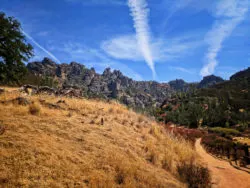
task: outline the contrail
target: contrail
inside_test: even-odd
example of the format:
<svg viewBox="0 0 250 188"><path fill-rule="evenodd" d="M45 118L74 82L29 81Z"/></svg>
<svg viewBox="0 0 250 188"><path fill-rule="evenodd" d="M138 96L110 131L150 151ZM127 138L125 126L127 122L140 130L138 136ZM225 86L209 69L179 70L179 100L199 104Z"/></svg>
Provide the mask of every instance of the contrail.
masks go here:
<svg viewBox="0 0 250 188"><path fill-rule="evenodd" d="M46 53L57 62L61 64L61 61L57 58L50 52L43 47L38 43L28 34L23 30L21 30L24 35L29 39L38 47L43 51Z"/></svg>
<svg viewBox="0 0 250 188"><path fill-rule="evenodd" d="M131 13L131 15L133 18L134 23L134 27L136 31L136 36L138 44L146 62L152 71L154 79L156 76L155 67L153 59L152 54L150 47L150 31L148 23L148 11L149 13L147 2L144 0L128 0L128 5L130 9Z"/></svg>
<svg viewBox="0 0 250 188"><path fill-rule="evenodd" d="M249 0L221 0L217 5L215 16L218 18L213 26L213 27L208 33L205 39L209 46L208 51L205 57L206 61L206 63L201 70L200 73L201 76L206 76L214 73L215 68L218 64L217 56L220 51L222 47L222 45L225 39L229 37L233 31L237 26L239 24L245 19L246 14L248 10L249 2Z"/></svg>

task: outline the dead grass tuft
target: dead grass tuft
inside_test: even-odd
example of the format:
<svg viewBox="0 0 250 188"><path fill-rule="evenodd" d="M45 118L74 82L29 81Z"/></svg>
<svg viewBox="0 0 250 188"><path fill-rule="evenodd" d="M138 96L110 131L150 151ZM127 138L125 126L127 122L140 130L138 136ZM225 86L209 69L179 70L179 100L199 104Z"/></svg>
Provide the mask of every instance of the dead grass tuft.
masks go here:
<svg viewBox="0 0 250 188"><path fill-rule="evenodd" d="M89 123L90 124L95 124L95 120L92 119Z"/></svg>
<svg viewBox="0 0 250 188"><path fill-rule="evenodd" d="M142 123L144 121L144 117L141 115L139 115L137 121L139 122L137 123Z"/></svg>
<svg viewBox="0 0 250 188"><path fill-rule="evenodd" d="M29 105L29 110L30 114L35 115L40 115L41 111L41 106L37 103L35 102Z"/></svg>
<svg viewBox="0 0 250 188"><path fill-rule="evenodd" d="M162 134L160 127L155 125L152 125L149 132L151 134L157 138L160 138L161 136L161 132Z"/></svg>

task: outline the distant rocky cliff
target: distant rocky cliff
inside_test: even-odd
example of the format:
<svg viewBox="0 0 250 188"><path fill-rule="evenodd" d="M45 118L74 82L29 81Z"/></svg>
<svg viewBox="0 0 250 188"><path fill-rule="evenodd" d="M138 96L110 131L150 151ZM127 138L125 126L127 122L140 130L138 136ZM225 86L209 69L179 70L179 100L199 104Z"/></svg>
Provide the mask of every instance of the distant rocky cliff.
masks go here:
<svg viewBox="0 0 250 188"><path fill-rule="evenodd" d="M89 69L83 65L75 62L68 64L57 64L48 58L44 58L44 60L40 62L32 62L27 65L28 71L37 76L45 77L49 77L57 81L60 87L74 86L78 87L82 89L84 95L88 97L99 97L109 99L116 99L125 104L132 107L143 108L158 106L168 97L174 92L172 88L166 83L160 83L152 81L135 81L125 76L119 71L116 70L112 71L108 68L101 74L96 73L93 68Z"/></svg>
<svg viewBox="0 0 250 188"><path fill-rule="evenodd" d="M245 79L249 79L250 77L250 67L247 68L247 69L240 71L236 73L230 77L230 80L234 80Z"/></svg>
<svg viewBox="0 0 250 188"><path fill-rule="evenodd" d="M94 68L88 69L83 65L72 61L70 64L62 63L64 64L57 64L48 58L44 58L41 62L36 62L28 63L27 67L30 73L36 76L36 77L49 78L58 83L58 86L63 88L76 87L82 90L82 94L86 97L95 97L109 99L115 99L129 106L136 108L151 108L155 106L159 106L163 101L177 91L186 92L191 89L200 88L205 88L224 81L222 78L213 75L204 77L202 81L198 83L188 83L181 79L177 79L168 83L160 83L153 81L135 81L125 76L118 70L111 71L110 68L105 69L103 73L99 74L95 72Z"/></svg>
<svg viewBox="0 0 250 188"><path fill-rule="evenodd" d="M198 85L198 88L206 88L214 85L220 83L224 82L224 80L220 77L213 75L208 75L210 76L205 76L202 80Z"/></svg>
<svg viewBox="0 0 250 188"><path fill-rule="evenodd" d="M176 91L186 92L190 90L190 89L199 88L207 88L219 83L224 82L224 80L220 77L212 75L211 75L204 77L200 82L192 83L188 83L181 79L177 79L169 82L170 87L174 89Z"/></svg>

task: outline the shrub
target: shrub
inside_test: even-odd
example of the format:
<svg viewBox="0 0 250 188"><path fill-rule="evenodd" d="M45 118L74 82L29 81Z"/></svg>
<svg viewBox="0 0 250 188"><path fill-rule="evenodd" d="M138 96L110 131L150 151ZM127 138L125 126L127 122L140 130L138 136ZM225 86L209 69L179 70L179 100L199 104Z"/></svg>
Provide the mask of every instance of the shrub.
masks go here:
<svg viewBox="0 0 250 188"><path fill-rule="evenodd" d="M225 150L232 147L234 143L233 142L233 141L219 136L215 134L209 134L205 136L202 139L202 144L203 144L208 148L213 148L214 150L219 149L223 149Z"/></svg>
<svg viewBox="0 0 250 188"><path fill-rule="evenodd" d="M196 129L191 129L180 127L174 127L176 128L170 127L166 127L167 131L172 133L178 137L181 137L189 141L194 145L197 138L199 138L203 137L203 136L207 134L205 133L207 132Z"/></svg>
<svg viewBox="0 0 250 188"><path fill-rule="evenodd" d="M41 110L41 106L40 105L36 103L33 103L29 105L29 112L33 115L39 115Z"/></svg>
<svg viewBox="0 0 250 188"><path fill-rule="evenodd" d="M227 136L231 135L234 136L240 136L241 134L238 130L234 129L227 128L217 127L213 127L215 128L210 128L209 131L210 132L219 134L224 137Z"/></svg>
<svg viewBox="0 0 250 188"><path fill-rule="evenodd" d="M180 180L186 183L187 183L188 187L191 188L204 188L211 187L211 177L208 168L207 168L203 166L192 163L184 163L184 162L177 165L177 170Z"/></svg>

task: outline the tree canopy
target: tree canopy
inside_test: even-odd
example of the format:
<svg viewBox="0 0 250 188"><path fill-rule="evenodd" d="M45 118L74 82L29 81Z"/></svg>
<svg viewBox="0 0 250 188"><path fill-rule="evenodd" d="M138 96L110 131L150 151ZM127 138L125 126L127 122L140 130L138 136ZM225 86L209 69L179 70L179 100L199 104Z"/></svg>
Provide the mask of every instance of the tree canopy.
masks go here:
<svg viewBox="0 0 250 188"><path fill-rule="evenodd" d="M9 83L7 84L13 83L18 84L20 80L24 76L26 72L26 68L24 62L29 60L29 58L33 56L33 47L26 41L25 36L22 32L21 24L14 17L10 17L6 16L4 12L0 12L0 83L4 84Z"/></svg>

